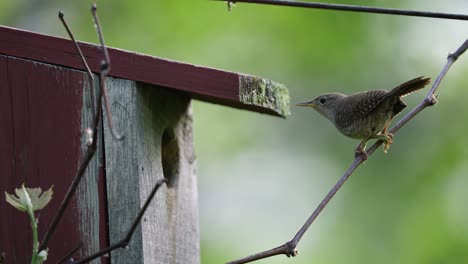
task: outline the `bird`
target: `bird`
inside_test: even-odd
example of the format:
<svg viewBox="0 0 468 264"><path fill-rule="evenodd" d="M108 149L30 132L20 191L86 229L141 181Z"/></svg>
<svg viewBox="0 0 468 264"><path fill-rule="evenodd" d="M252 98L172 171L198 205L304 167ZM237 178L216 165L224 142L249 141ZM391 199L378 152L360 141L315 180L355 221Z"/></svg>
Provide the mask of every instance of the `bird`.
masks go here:
<svg viewBox="0 0 468 264"><path fill-rule="evenodd" d="M355 156L362 156L364 160L368 157L366 150L366 143L371 139L376 139L384 141L384 152L386 153L393 141L393 134L389 133L387 130L393 118L397 115L406 107L406 103L401 98L421 89L430 83L430 78L421 76L404 83L390 90L371 90L348 95L340 93L328 93L320 95L312 100L307 102L297 104L297 106L302 106L311 107L334 124L338 131L351 138L362 140L355 150Z"/></svg>

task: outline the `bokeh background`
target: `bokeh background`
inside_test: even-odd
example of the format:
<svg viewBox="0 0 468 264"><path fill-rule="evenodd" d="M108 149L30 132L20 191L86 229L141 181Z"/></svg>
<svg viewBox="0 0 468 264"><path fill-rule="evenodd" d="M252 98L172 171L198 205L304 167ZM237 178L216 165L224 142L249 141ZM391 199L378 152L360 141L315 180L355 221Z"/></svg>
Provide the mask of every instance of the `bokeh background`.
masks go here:
<svg viewBox="0 0 468 264"><path fill-rule="evenodd" d="M325 92L336 91L348 93L371 89L388 89L414 77L425 75L435 78L445 63L447 54L457 49L468 36L468 22L254 5L240 3L228 13L225 3L203 0L144 1L109 0L98 2L107 45L161 57L269 78L287 85L293 103L307 100ZM388 154L379 151L363 166L358 169L308 231L299 245L300 256L290 259L278 256L257 263L341 263L428 263L468 263L468 54L464 54L453 67L440 87L438 106L426 110L398 133ZM221 263L276 246L290 239L353 160L353 149L359 142L340 135L330 123L311 109L292 107L292 115L285 119L194 101L195 141L198 162L202 263ZM65 37L65 32L55 15L59 9L64 11L78 39L89 42L97 42L89 11L91 1L37 0L1 0L0 5L0 24ZM468 2L464 0L439 1L435 0L354 1L338 0L334 3L384 6L388 7L468 14ZM427 90L407 97L408 107L404 113L422 99Z"/></svg>

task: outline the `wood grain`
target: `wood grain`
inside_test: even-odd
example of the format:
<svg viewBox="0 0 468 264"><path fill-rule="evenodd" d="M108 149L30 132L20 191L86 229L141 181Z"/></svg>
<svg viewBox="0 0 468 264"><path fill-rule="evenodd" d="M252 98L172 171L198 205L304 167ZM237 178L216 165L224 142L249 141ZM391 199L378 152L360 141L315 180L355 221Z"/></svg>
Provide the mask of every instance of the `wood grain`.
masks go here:
<svg viewBox="0 0 468 264"><path fill-rule="evenodd" d="M103 223L107 224L105 201L106 203L106 195L104 186L99 181L105 181L103 170L103 145L102 136L98 137L97 149L94 157L90 162L81 182L78 186L76 193L76 206L78 213L75 220L79 232L80 240L84 244L79 252L80 254L73 257L76 259L93 254L106 246L107 229ZM81 124L80 132L84 132L86 128L91 128L93 120L91 105L90 89L89 85L88 76L84 74L83 79L82 97ZM85 156L86 146L86 136L82 133L81 140L81 157ZM99 94L97 75L95 78L95 95ZM89 263L96 264L101 263L99 258ZM101 257L102 263L108 263L106 257ZM102 127L98 127L98 133L102 135Z"/></svg>
<svg viewBox="0 0 468 264"><path fill-rule="evenodd" d="M0 193L2 201L0 203L0 212L2 212L0 219L0 231L2 235L0 237L0 256L6 254L7 260L10 259L12 263L20 263L19 260L24 260L21 256L16 246L20 244L22 239L28 239L28 233L23 229L28 227L27 217L19 218L20 214L15 209L4 201L4 191L11 193L14 191L14 187L19 187L23 180L15 178L15 164L14 141L13 119L11 95L10 79L8 75L8 58L4 56L0 56L0 173L1 177L0 184Z"/></svg>
<svg viewBox="0 0 468 264"><path fill-rule="evenodd" d="M125 140L118 142L114 142L104 120L104 134L106 161L110 242L120 240L128 229L144 201L157 180L166 177L170 183L159 190L147 211L127 250L118 250L112 254L112 263L164 263L197 264L199 260L199 244L196 167L192 139L192 118L189 98L174 92L127 80L111 78L107 82L109 89L109 97L117 131L125 135Z"/></svg>

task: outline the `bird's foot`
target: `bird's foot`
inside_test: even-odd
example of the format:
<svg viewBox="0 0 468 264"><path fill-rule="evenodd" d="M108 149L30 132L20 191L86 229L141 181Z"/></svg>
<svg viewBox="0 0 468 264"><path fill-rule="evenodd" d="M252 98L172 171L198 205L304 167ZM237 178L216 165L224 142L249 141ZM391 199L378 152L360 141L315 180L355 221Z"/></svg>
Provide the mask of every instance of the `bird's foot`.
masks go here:
<svg viewBox="0 0 468 264"><path fill-rule="evenodd" d="M355 158L357 158L361 157L363 161L366 161L368 158L368 154L365 149L365 147L359 146L355 149Z"/></svg>
<svg viewBox="0 0 468 264"><path fill-rule="evenodd" d="M383 147L384 153L387 153L390 146L393 142L393 134L391 133L385 132L384 134L380 134L378 138L378 139L383 141Z"/></svg>

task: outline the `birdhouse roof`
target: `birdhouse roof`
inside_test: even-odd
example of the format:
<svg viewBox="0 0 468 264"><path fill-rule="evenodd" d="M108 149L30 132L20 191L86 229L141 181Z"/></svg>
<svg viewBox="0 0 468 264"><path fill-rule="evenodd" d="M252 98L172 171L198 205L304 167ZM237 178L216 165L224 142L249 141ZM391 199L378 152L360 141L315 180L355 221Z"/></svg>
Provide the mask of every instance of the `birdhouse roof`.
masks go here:
<svg viewBox="0 0 468 264"><path fill-rule="evenodd" d="M287 88L281 84L264 78L195 65L109 47L110 58L112 62L110 76L147 83L179 91L195 99L251 111L286 117L289 113L289 96ZM83 64L71 40L8 27L0 26L0 54L83 70ZM80 47L92 71L99 72L102 53L99 46L94 44L79 42Z"/></svg>

